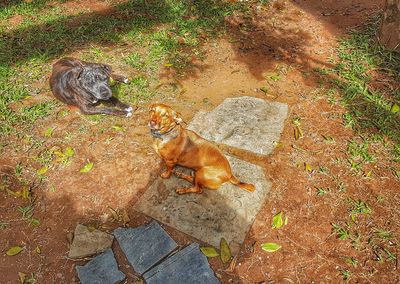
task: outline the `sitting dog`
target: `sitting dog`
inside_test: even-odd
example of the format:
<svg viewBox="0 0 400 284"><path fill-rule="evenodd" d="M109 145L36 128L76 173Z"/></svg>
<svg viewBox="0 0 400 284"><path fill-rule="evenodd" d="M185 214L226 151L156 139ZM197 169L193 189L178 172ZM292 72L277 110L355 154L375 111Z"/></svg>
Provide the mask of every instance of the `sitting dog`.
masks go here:
<svg viewBox="0 0 400 284"><path fill-rule="evenodd" d="M56 62L53 66L52 73L50 79L50 85L53 95L58 99L66 104L79 107L82 113L87 114L100 114L123 115L127 117L132 116L132 107L120 102L117 98L112 96L112 91L109 85L109 78L122 82L128 83L128 79L120 75L112 74L112 69L110 65L91 63L83 61L70 57L66 57ZM112 105L119 109L111 108L95 108L101 102Z"/></svg>
<svg viewBox="0 0 400 284"><path fill-rule="evenodd" d="M230 165L227 159L215 145L201 137L194 132L184 128L181 124L183 121L180 115L168 106L163 104L155 104L149 107L150 115L149 127L154 138L153 145L157 153L165 162L167 170L161 174L161 178L169 178L173 171L176 176L191 182L194 186L190 188L179 188L175 191L179 194L192 193L201 193L204 187L211 189L217 189L224 183L228 181L252 193L255 189L254 185L241 182L232 174ZM176 164L194 170L194 176L190 176L173 170Z"/></svg>

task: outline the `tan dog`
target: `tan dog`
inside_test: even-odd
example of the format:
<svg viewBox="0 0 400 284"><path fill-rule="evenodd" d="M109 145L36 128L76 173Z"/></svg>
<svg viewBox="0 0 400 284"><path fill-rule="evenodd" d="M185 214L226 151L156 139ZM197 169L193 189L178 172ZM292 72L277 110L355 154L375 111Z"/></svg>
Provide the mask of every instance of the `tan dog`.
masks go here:
<svg viewBox="0 0 400 284"><path fill-rule="evenodd" d="M253 193L255 189L254 185L241 182L232 174L229 162L216 146L201 137L194 132L181 126L183 121L179 114L167 105L161 104L155 104L150 107L150 118L149 125L154 141L153 145L156 151L166 164L167 170L161 174L161 178L169 178L173 172L175 164L195 170L194 176L190 176L183 173L174 171L175 175L192 183L194 186L190 188L179 188L175 191L179 194L192 193L201 193L204 187L211 189L217 189L223 184L229 181L243 189Z"/></svg>

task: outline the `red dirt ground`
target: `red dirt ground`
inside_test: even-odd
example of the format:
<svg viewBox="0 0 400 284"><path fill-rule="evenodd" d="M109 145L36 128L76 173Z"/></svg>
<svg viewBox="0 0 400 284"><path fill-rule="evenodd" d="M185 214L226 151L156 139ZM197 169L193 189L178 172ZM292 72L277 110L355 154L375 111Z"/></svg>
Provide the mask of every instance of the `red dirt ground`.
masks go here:
<svg viewBox="0 0 400 284"><path fill-rule="evenodd" d="M345 167L347 142L355 133L342 125L341 115L343 111L340 107L329 104L319 92L319 78L309 71L318 66L329 66L327 61L337 44L337 38L344 35L348 29L360 25L372 14L382 8L383 1L356 1L310 0L278 1L267 8L260 6L252 20L237 15L227 18L229 33L220 40L209 40L206 47L206 59L187 77L172 76L168 67L159 74L165 84L178 82L181 90L180 94L167 93L153 100L171 104L188 122L199 109L210 110L229 97L246 95L287 103L290 107L290 113L279 145L271 156L255 161L264 167L267 178L273 182L273 189L247 236L231 270L216 259L210 259L211 266L222 283L337 283L343 281L341 270L351 270L353 275L350 281L356 283L399 283L400 279L396 264L375 264L371 255L352 249L349 242L339 241L332 233L332 223L344 222L348 216L346 198L351 197L365 199L379 218L362 219L366 226L385 227L399 233L400 212L387 209L400 202L399 183L394 180L387 165L378 162L372 165L373 179L366 179L355 176ZM76 150L69 167L53 161L43 184L35 182L31 190L35 203L34 217L40 220L41 225L37 227L27 226L16 206L26 206L27 201L1 191L0 220L11 224L0 232L0 273L1 283L18 283L18 272L35 273L36 283L78 283L74 266L87 262L67 259L68 245L67 235L74 230L77 223L90 224L108 232L122 224L114 221L107 206L120 211L126 210L130 219L128 226L133 227L147 223L150 219L135 211L135 205L147 187L161 171L161 163L151 147L151 139L147 127L147 106L150 102L139 103L139 111L130 119L112 117L98 121L85 117L74 111L64 116L60 107L58 114L47 117L36 125L33 136L41 138L48 127L55 127L53 136L43 141L45 148L71 146ZM40 154L32 143L25 138L11 137L0 160L0 174L9 177L10 189L16 192L24 187L15 176L14 169L18 162L31 171L22 172L25 179L35 181L35 172L40 166L34 159ZM316 196L316 187L336 187L335 182L327 175L316 170L323 166L329 168L329 174L339 177L348 189L333 196ZM288 225L279 230L271 229L272 215L283 210L289 218ZM121 269L129 276L125 283L135 283L140 280L128 266L115 243ZM165 228L182 247L194 239L173 229ZM300 116L305 138L294 140L292 120ZM275 253L266 253L259 248L263 242L278 242L283 248ZM97 12L108 8L105 1L90 1L86 8ZM13 257L5 256L5 250L14 245L23 245L24 251ZM359 257L359 267L350 267L342 260L346 257ZM94 168L88 173L80 173L79 169L88 161L94 162ZM269 73L281 73L282 80L275 82L266 79ZM330 145L324 143L322 135L335 137L336 144ZM376 145L375 151L385 158L386 150ZM308 163L316 171L310 172L304 170L304 163ZM270 91L266 95L259 90L266 85ZM112 128L120 124L124 131ZM40 254L34 251L38 245L41 250ZM18 147L10 146L17 141Z"/></svg>

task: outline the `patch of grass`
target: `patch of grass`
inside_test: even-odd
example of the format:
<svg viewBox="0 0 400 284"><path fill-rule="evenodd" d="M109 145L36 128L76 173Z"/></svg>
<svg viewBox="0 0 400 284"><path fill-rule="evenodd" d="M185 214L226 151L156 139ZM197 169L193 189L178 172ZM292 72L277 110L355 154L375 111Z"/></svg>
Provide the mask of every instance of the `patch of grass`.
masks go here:
<svg viewBox="0 0 400 284"><path fill-rule="evenodd" d="M343 280L350 280L351 276L351 272L347 270L342 270L341 273Z"/></svg>
<svg viewBox="0 0 400 284"><path fill-rule="evenodd" d="M352 257L347 257L349 258L345 258L345 262L350 265L354 266L352 267L357 267L358 263L358 260Z"/></svg>
<svg viewBox="0 0 400 284"><path fill-rule="evenodd" d="M351 198L347 200L349 201L348 202L351 206L350 212L352 215L359 214L370 214L372 211L370 207L369 207L367 203L361 200L355 200Z"/></svg>
<svg viewBox="0 0 400 284"><path fill-rule="evenodd" d="M15 15L17 14L20 15L33 15L42 9L46 6L47 2L51 2L48 0L34 0L30 1L16 0L3 0L0 5L0 20L2 20ZM63 2L62 0L58 0L57 2ZM54 2L56 1L51 1Z"/></svg>
<svg viewBox="0 0 400 284"><path fill-rule="evenodd" d="M33 122L40 118L42 118L50 114L51 112L54 108L55 104L51 102L44 102L29 107L25 107L21 109L21 114L20 119L25 122Z"/></svg>
<svg viewBox="0 0 400 284"><path fill-rule="evenodd" d="M393 238L393 233L391 231L387 231L382 229L376 229L374 232L375 235L380 238L387 240L389 240Z"/></svg>
<svg viewBox="0 0 400 284"><path fill-rule="evenodd" d="M6 229L9 225L9 223L7 222L0 221L0 230L2 230Z"/></svg>
<svg viewBox="0 0 400 284"><path fill-rule="evenodd" d="M21 212L22 216L21 218L26 221L31 225L35 227L36 227L40 225L40 221L37 219L33 217L33 215L34 207L32 203L24 207L20 206L18 207L18 211Z"/></svg>
<svg viewBox="0 0 400 284"><path fill-rule="evenodd" d="M24 207L19 206L18 209L19 212L21 212L22 216L21 218L25 220L30 219L33 215L33 211L34 209L32 205L30 204Z"/></svg>
<svg viewBox="0 0 400 284"><path fill-rule="evenodd" d="M331 190L330 188L317 188L317 196L323 196L329 193Z"/></svg>
<svg viewBox="0 0 400 284"><path fill-rule="evenodd" d="M157 94L155 90L158 83L159 70L167 65L171 68L183 72L191 67L193 56L200 60L203 55L202 42L209 37L224 31L224 18L235 11L247 8L244 3L233 3L214 0L188 1L157 0L151 1L142 0L110 3L110 8L113 12L106 15L83 10L77 14L66 13L65 7L56 4L47 5L46 0L35 0L31 2L6 0L2 5L0 16L0 85L0 134L10 134L20 123L31 123L52 112L53 105L46 103L23 109L18 113L9 108L10 104L43 91L32 86L34 82L41 81L46 88L48 83L44 81L51 69L50 62L77 49L83 50L82 57L87 60L129 65L141 72L132 79L131 84L119 87L117 94L130 102L137 102L149 99ZM17 26L9 28L7 18L15 14L23 15L23 22ZM106 52L105 46L114 46L111 52Z"/></svg>
<svg viewBox="0 0 400 284"><path fill-rule="evenodd" d="M337 90L341 95L339 103L348 110L343 116L344 124L356 130L369 135L377 133L382 136L386 136L392 140L394 149L393 153L396 160L400 160L399 150L400 146L400 113L396 111L395 105L400 105L400 90L397 85L400 79L400 56L394 53L385 50L379 45L374 42L375 34L377 24L367 27L363 31L353 32L346 38L340 41L337 51L337 59L330 59L335 67L319 71L328 81L331 86L328 92L328 100L333 103L336 98L334 95ZM380 84L383 80L387 84Z"/></svg>
<svg viewBox="0 0 400 284"><path fill-rule="evenodd" d="M359 144L356 140L352 139L354 140L349 141L347 147L347 152L349 157L348 160L350 164L351 168L358 171L362 169L363 165L370 162L372 162L376 159L369 153L369 149L370 141L367 139L363 139Z"/></svg>
<svg viewBox="0 0 400 284"><path fill-rule="evenodd" d="M333 230L332 228L332 230L335 235L341 240L345 240L350 237L350 233L345 227L335 223L332 223Z"/></svg>
<svg viewBox="0 0 400 284"><path fill-rule="evenodd" d="M22 176L23 167L22 166L19 162L15 167L15 171L14 169L15 175L18 179L19 178Z"/></svg>

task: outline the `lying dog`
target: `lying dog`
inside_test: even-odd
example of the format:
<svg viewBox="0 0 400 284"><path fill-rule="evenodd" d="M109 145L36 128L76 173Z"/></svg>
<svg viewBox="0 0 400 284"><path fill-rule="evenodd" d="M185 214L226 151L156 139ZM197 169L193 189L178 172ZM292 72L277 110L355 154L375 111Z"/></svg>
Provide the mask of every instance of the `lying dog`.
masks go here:
<svg viewBox="0 0 400 284"><path fill-rule="evenodd" d="M128 79L120 75L112 74L112 70L111 66L104 64L100 64L85 62L71 57L67 57L58 61L54 64L50 80L50 85L53 95L58 99L66 104L79 107L82 113L87 114L100 114L123 115L127 117L132 116L132 107L121 102L116 98L112 96L112 92L109 83L109 78L122 82L127 83ZM119 109L111 108L95 108L101 102L110 104Z"/></svg>
<svg viewBox="0 0 400 284"><path fill-rule="evenodd" d="M149 127L154 138L154 147L157 153L164 161L168 169L160 175L163 178L169 178L173 172L177 176L190 182L195 185L190 188L180 188L175 191L179 194L192 193L201 193L204 187L211 189L217 189L224 183L228 181L252 193L255 189L254 185L241 182L232 174L230 165L227 159L215 145L199 136L194 132L184 128L181 124L183 121L179 114L166 105L162 104L155 104L150 107L150 116ZM195 170L194 176L190 176L173 170L176 164L185 167Z"/></svg>

